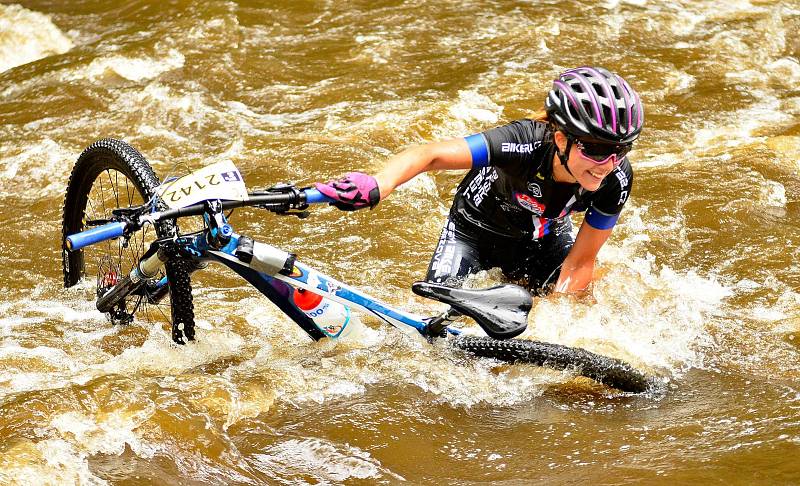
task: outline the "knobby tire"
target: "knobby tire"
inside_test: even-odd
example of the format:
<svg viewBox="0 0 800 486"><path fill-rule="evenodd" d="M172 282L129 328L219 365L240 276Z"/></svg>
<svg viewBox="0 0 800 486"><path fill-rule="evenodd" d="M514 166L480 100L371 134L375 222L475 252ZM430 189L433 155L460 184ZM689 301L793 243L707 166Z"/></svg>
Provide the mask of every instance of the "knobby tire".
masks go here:
<svg viewBox="0 0 800 486"><path fill-rule="evenodd" d="M459 335L451 341L453 346L480 357L492 358L509 363L527 363L561 370L570 369L597 382L626 392L641 393L652 389L656 384L653 378L646 375L623 361L589 352L583 349L548 343L519 339L499 340L491 338Z"/></svg>

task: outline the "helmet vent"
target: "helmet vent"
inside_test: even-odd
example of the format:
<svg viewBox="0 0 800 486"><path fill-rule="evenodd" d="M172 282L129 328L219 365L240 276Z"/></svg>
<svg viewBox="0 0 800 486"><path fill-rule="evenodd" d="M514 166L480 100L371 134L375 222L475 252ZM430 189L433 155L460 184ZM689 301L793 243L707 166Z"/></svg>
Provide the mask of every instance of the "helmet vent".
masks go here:
<svg viewBox="0 0 800 486"><path fill-rule="evenodd" d="M570 116L577 119L580 119L581 117L580 113L577 110L577 106L574 106L570 104L567 107L569 111ZM590 110L591 109L587 102L584 101L580 104L582 104L584 109L586 110Z"/></svg>
<svg viewBox="0 0 800 486"><path fill-rule="evenodd" d="M608 105L604 105L602 106L603 116L604 120L611 120L612 112L611 114L611 109Z"/></svg>
<svg viewBox="0 0 800 486"><path fill-rule="evenodd" d="M589 101L583 99L582 103L583 107L586 112L586 113L590 114L594 117L594 109L592 105Z"/></svg>

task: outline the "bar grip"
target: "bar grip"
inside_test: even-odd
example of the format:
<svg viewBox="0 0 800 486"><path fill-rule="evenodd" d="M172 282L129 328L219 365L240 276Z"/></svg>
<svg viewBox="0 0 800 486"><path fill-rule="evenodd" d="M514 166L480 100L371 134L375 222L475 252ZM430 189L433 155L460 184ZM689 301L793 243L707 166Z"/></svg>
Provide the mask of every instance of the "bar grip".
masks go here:
<svg viewBox="0 0 800 486"><path fill-rule="evenodd" d="M71 235L66 238L66 248L72 251L75 251L96 243L122 236L126 227L126 223L122 222L113 222L95 228Z"/></svg>
<svg viewBox="0 0 800 486"><path fill-rule="evenodd" d="M326 196L314 188L305 189L306 201L308 204L323 203L327 203L334 202L334 199Z"/></svg>

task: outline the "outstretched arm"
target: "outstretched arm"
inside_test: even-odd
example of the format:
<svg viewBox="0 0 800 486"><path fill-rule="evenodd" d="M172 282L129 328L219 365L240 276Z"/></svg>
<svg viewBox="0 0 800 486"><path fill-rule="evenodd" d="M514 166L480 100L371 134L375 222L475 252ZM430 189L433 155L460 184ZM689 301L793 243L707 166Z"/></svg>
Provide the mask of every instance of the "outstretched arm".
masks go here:
<svg viewBox="0 0 800 486"><path fill-rule="evenodd" d="M567 293L585 290L591 282L597 254L612 232L613 228L605 229L596 229L584 221L580 228L574 244L564 261L561 270L560 275L555 287L555 292Z"/></svg>
<svg viewBox="0 0 800 486"><path fill-rule="evenodd" d="M398 186L406 182L422 172L433 170L443 170L468 169L472 167L472 156L465 138L460 138L421 145L413 146L389 158L385 166L375 177L379 186L381 199L385 198Z"/></svg>
<svg viewBox="0 0 800 486"><path fill-rule="evenodd" d="M425 171L447 169L467 169L472 167L472 154L465 139L453 139L424 145L413 146L389 158L385 166L375 177L359 172L351 172L336 180L313 184L319 191L333 200L332 204L340 209L349 211L365 208L372 208L391 193L396 187Z"/></svg>

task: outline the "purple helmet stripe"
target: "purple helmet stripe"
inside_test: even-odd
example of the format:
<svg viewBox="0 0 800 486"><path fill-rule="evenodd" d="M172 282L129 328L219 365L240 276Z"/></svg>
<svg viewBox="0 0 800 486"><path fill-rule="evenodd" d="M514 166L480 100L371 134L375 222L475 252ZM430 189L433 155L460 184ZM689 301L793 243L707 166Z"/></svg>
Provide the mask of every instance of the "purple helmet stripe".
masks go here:
<svg viewBox="0 0 800 486"><path fill-rule="evenodd" d="M594 114L598 125L602 126L602 120L597 97L590 85L586 81L583 75L576 70L570 70L561 75L561 78L565 81L567 80L563 78L567 75L571 75L575 77L580 83L583 87L594 109Z"/></svg>
<svg viewBox="0 0 800 486"><path fill-rule="evenodd" d="M612 121L612 131L617 132L617 111L616 100L610 85L603 74L593 68L586 66L584 69L598 78L603 89L610 104L610 109Z"/></svg>
<svg viewBox="0 0 800 486"><path fill-rule="evenodd" d="M631 102L631 98L627 84L620 76L616 75L614 76L620 84L621 90L623 93L626 105L625 113L627 114L628 122L627 132L630 133L632 126L632 117L630 116Z"/></svg>
<svg viewBox="0 0 800 486"><path fill-rule="evenodd" d="M569 99L575 108L577 112L580 112L580 108L577 101L572 94L571 91L566 84L559 80L554 80L554 86L558 86L561 92L565 94Z"/></svg>

